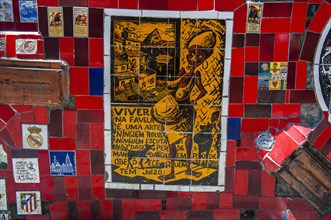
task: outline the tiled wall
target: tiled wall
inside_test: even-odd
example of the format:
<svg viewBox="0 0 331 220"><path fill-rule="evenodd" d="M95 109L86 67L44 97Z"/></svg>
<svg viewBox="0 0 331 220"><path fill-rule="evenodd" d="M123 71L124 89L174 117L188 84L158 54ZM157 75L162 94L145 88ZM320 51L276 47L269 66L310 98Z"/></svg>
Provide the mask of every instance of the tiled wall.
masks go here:
<svg viewBox="0 0 331 220"><path fill-rule="evenodd" d="M0 104L0 141L8 157L8 169L0 170L0 178L5 179L7 195L8 210L14 219L184 219L236 219L254 216L258 219L317 219L321 217L317 211L300 197L280 197L275 194L276 178L261 169L254 141L261 131L269 130L274 135L290 123L299 123L308 125L314 129L310 138L311 142L330 160L331 156L331 128L326 120L316 123L321 118L314 92L312 80L314 54L321 33L331 14L331 0L300 0L292 2L265 2L260 34L246 33L247 4L242 1L232 0L109 0L105 1L95 0L38 0L38 23L20 23L18 13L18 0L13 0L14 8L14 22L0 23L1 31L40 31L42 38L37 37L39 49L37 55L28 58L41 58L66 60L70 68L70 95L73 101L63 109L57 109L40 106L14 105ZM104 189L104 130L103 91L104 50L103 39L103 8L111 8L153 10L206 10L229 11L234 13L232 60L230 72L230 81L228 133L225 192L204 193L124 190ZM288 62L287 90L258 90L258 70L260 62ZM21 124L37 124L48 125L49 150L23 150ZM51 176L49 151L75 151L77 176ZM38 158L40 183L14 183L12 158ZM16 199L16 192L27 191L40 191L42 216L17 216ZM73 38L72 6L89 7L89 33L87 38ZM47 9L51 6L63 6L64 26L64 37L48 37ZM14 49L15 37L6 35L7 50L0 55L16 57ZM315 3L319 8L306 25L308 9ZM317 111L317 117L306 113Z"/></svg>

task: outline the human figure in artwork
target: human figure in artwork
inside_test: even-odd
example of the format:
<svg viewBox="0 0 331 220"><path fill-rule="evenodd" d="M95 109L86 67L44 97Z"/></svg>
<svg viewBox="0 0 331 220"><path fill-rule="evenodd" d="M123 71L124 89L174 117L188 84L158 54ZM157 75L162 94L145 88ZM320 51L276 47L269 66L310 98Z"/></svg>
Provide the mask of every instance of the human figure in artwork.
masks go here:
<svg viewBox="0 0 331 220"><path fill-rule="evenodd" d="M194 113L195 109L194 104L201 100L207 95L207 91L204 86L202 80L202 70L207 68L206 66L201 69L201 66L209 64L205 62L213 53L213 47L215 46L216 38L216 34L212 31L205 31L191 39L188 43L188 53L186 57L188 65L187 67L180 70L178 74L180 76L178 79L171 81L167 81L167 87L173 90L173 92L166 96L154 105L152 109L152 115L154 119L160 123L164 124L167 132L167 137L169 145L171 160L170 164L171 172L163 176L159 176L159 179L164 181L175 178L175 161L177 153L177 145L181 142L185 143L187 166L185 172L186 175L190 175L198 178L203 173L192 170L191 163L191 155L193 142L192 133L195 123ZM194 96L192 93L193 88L197 91Z"/></svg>

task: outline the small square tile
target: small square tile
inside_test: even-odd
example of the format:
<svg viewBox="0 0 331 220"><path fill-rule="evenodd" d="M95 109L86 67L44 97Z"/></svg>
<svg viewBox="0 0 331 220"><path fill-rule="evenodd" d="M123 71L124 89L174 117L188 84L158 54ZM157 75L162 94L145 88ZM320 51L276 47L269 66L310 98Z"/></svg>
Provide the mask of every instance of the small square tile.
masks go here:
<svg viewBox="0 0 331 220"><path fill-rule="evenodd" d="M16 191L16 200L17 214L20 215L38 215L42 214L42 210L41 209L42 205L41 200L40 191Z"/></svg>
<svg viewBox="0 0 331 220"><path fill-rule="evenodd" d="M76 176L76 155L75 151L50 151L50 166L51 176Z"/></svg>
<svg viewBox="0 0 331 220"><path fill-rule="evenodd" d="M47 125L33 124L22 124L22 132L23 144L23 148L30 149L48 149L48 127Z"/></svg>

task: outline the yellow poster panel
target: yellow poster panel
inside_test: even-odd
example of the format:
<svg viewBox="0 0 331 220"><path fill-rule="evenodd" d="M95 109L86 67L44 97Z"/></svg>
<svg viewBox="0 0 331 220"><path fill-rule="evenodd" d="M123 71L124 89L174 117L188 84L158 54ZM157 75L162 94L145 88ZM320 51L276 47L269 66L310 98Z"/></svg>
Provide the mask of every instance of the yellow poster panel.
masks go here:
<svg viewBox="0 0 331 220"><path fill-rule="evenodd" d="M177 184L192 185L217 185L218 175L218 159L221 135L221 114L225 29L225 22L221 20L187 19L156 20L148 19L139 21L132 19L124 21L120 19L114 19L112 24L116 30L113 39L114 46L112 52L115 58L112 70L112 104L111 108L112 130L112 147L111 152L112 180L116 182ZM133 62L135 56L139 57Z"/></svg>
<svg viewBox="0 0 331 220"><path fill-rule="evenodd" d="M74 28L74 36L77 37L88 37L88 8L82 7L73 7Z"/></svg>
<svg viewBox="0 0 331 220"><path fill-rule="evenodd" d="M62 7L48 7L48 20L49 36L52 37L62 37L63 35L63 12Z"/></svg>

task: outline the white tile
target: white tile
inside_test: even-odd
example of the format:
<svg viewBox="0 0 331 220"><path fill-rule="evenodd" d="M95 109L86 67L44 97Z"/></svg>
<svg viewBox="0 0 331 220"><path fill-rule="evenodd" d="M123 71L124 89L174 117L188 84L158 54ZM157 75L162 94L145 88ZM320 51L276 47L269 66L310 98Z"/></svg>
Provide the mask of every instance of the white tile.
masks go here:
<svg viewBox="0 0 331 220"><path fill-rule="evenodd" d="M226 152L221 152L219 158L219 167L223 167L223 169L219 169L218 176L218 184L220 185L224 185L225 183L225 171L224 167L225 169L226 159Z"/></svg>
<svg viewBox="0 0 331 220"><path fill-rule="evenodd" d="M141 17L142 13L142 11L140 10L120 9L122 10L116 9L105 9L104 12L106 16L128 16L128 17L132 16L137 17Z"/></svg>
<svg viewBox="0 0 331 220"><path fill-rule="evenodd" d="M105 147L105 152L106 156L105 159L105 163L106 165L110 165L111 163L111 146L110 148L111 144L111 132L110 130L106 130L104 131L104 135L105 143L104 141Z"/></svg>
<svg viewBox="0 0 331 220"><path fill-rule="evenodd" d="M231 60L227 59L225 59L224 67L223 82L223 92L222 96L224 97L228 97L229 95L229 81L231 62Z"/></svg>
<svg viewBox="0 0 331 220"><path fill-rule="evenodd" d="M180 18L180 12L178 11L163 11L159 10L161 11L153 10L143 10L142 13L142 17L149 17L166 18Z"/></svg>
<svg viewBox="0 0 331 220"><path fill-rule="evenodd" d="M222 100L222 116L228 116L228 111L229 99L228 97L224 97Z"/></svg>
<svg viewBox="0 0 331 220"><path fill-rule="evenodd" d="M181 14L181 18L188 18L205 19L217 19L218 17L218 12L214 11L181 11L180 14Z"/></svg>
<svg viewBox="0 0 331 220"><path fill-rule="evenodd" d="M138 190L154 190L154 185L152 184L140 184L140 189Z"/></svg>
<svg viewBox="0 0 331 220"><path fill-rule="evenodd" d="M224 186L195 186L193 184L190 188L190 191L195 192L200 192L202 191L207 192L223 192L225 190Z"/></svg>
<svg viewBox="0 0 331 220"><path fill-rule="evenodd" d="M184 191L188 192L190 190L190 186L188 185L189 186L177 185L161 185L157 184L156 186L155 184L155 190L168 191Z"/></svg>
<svg viewBox="0 0 331 220"><path fill-rule="evenodd" d="M226 43L225 54L225 58L230 59L231 59L232 42L233 25L233 21L231 20L227 20L226 23Z"/></svg>
<svg viewBox="0 0 331 220"><path fill-rule="evenodd" d="M111 34L110 27L111 21L110 23L111 19L110 16L105 16L104 21L104 55L110 55L110 43L111 45L110 38Z"/></svg>
<svg viewBox="0 0 331 220"><path fill-rule="evenodd" d="M314 81L315 93L317 97L317 99L321 107L322 111L328 111L328 107L327 107L323 97L323 94L321 88L319 76L319 69L320 65L316 64L314 66Z"/></svg>
<svg viewBox="0 0 331 220"><path fill-rule="evenodd" d="M13 171L15 183L40 183L39 170L38 158L14 158L12 159Z"/></svg>
<svg viewBox="0 0 331 220"><path fill-rule="evenodd" d="M107 165L106 163L105 167L105 171L107 174L105 177L105 181L104 179L105 183L110 182L112 182L112 179L111 172L112 174L111 169L111 165ZM106 179L107 176L109 178Z"/></svg>
<svg viewBox="0 0 331 220"><path fill-rule="evenodd" d="M110 89L111 85L110 85L111 80L110 73L110 63L111 57L109 56L104 56L104 94L110 94Z"/></svg>
<svg viewBox="0 0 331 220"><path fill-rule="evenodd" d="M22 138L23 148L27 149L42 150L47 150L48 148L48 125L34 124L22 124Z"/></svg>
<svg viewBox="0 0 331 220"><path fill-rule="evenodd" d="M104 121L104 125L106 130L110 130L111 128L111 107L110 98L110 94L105 94L104 97L104 115L105 113Z"/></svg>
<svg viewBox="0 0 331 220"><path fill-rule="evenodd" d="M128 189L139 190L139 184L134 184L122 183L106 182L105 184L105 188L112 189Z"/></svg>
<svg viewBox="0 0 331 220"><path fill-rule="evenodd" d="M232 20L234 15L233 14L235 13L231 12L218 12L218 19L227 19Z"/></svg>
<svg viewBox="0 0 331 220"><path fill-rule="evenodd" d="M221 136L221 147L220 151L222 152L226 152L227 148L227 138L222 138Z"/></svg>

